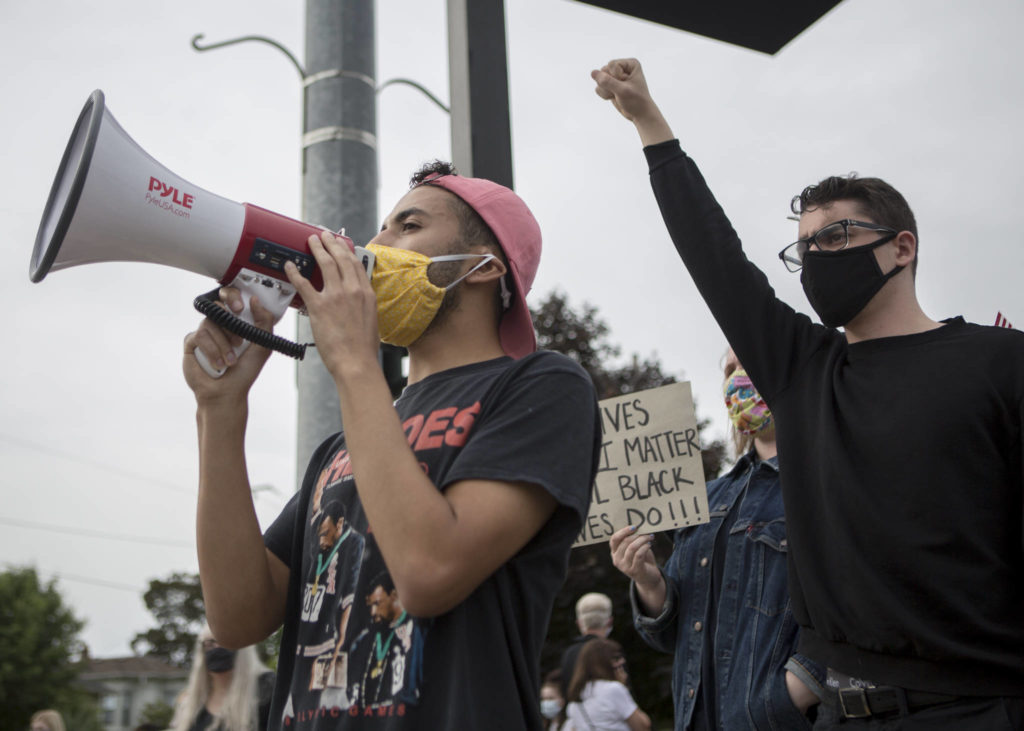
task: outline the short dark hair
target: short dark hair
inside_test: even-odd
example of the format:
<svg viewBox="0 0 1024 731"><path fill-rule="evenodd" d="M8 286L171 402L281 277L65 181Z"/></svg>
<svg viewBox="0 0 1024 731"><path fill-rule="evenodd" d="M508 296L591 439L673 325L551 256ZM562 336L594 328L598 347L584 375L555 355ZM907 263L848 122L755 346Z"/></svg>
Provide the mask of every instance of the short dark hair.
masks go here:
<svg viewBox="0 0 1024 731"><path fill-rule="evenodd" d="M338 499L333 499L322 506L323 518L330 518L333 522L337 523L339 518L345 518L345 511L343 503Z"/></svg>
<svg viewBox="0 0 1024 731"><path fill-rule="evenodd" d="M807 186L799 195L792 197L791 206L792 213L799 215L810 210L825 208L837 201L848 200L856 202L875 223L893 228L897 231L910 231L918 239L916 220L910 207L903 195L885 181L878 178L869 177L861 178L855 172L845 176L830 176L815 184ZM916 251L911 270L916 274L918 260Z"/></svg>
<svg viewBox="0 0 1024 731"><path fill-rule="evenodd" d="M391 575L386 571L381 571L376 574L368 585L369 589L369 594L372 594L375 589L379 587L387 594L389 594L395 591L395 586Z"/></svg>

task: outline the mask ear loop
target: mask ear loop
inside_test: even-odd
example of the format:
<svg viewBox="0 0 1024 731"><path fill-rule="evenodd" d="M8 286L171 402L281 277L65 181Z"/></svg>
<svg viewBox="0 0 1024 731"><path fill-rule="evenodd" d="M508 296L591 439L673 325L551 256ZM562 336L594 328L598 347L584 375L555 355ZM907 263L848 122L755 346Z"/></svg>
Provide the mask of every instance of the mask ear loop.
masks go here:
<svg viewBox="0 0 1024 731"><path fill-rule="evenodd" d="M484 260L479 263L468 271L464 275L448 285L445 289L450 289L474 272L496 257L492 254L483 254L479 255L444 255L431 258L431 262L442 261L456 261L465 259L466 257L477 256L483 257ZM502 303L504 310L508 310L511 305L511 300L512 294L507 285L505 275L503 275L499 280Z"/></svg>
<svg viewBox="0 0 1024 731"><path fill-rule="evenodd" d="M455 255L444 255L431 258L431 262L459 261L474 257L482 257L483 261L480 262L454 281L445 287L445 290L449 290L486 264L491 260L496 258L493 254L457 254Z"/></svg>

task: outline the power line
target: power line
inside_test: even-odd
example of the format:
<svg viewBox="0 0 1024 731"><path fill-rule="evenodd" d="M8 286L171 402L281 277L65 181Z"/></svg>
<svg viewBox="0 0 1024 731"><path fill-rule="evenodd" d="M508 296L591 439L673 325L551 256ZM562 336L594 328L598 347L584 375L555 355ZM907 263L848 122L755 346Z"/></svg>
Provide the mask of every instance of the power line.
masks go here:
<svg viewBox="0 0 1024 731"><path fill-rule="evenodd" d="M0 433L0 441L4 441L51 456L59 457L71 461L95 467L134 481L145 482L169 490L194 497L197 491L187 489L175 484L154 479L150 476L134 473L109 464L70 453L7 434Z"/></svg>
<svg viewBox="0 0 1024 731"><path fill-rule="evenodd" d="M125 584L69 574L61 572L52 572L52 576L59 579L83 583L130 592L134 594L139 594L144 593L145 589Z"/></svg>
<svg viewBox="0 0 1024 731"><path fill-rule="evenodd" d="M43 572L51 578L90 584L130 592L137 594L143 593L145 590L135 586L99 579L52 571ZM21 570L27 567L9 563L5 563L5 568L9 570ZM34 567L29 567L36 571L37 575L41 573L39 569Z"/></svg>
<svg viewBox="0 0 1024 731"><path fill-rule="evenodd" d="M194 543L177 540L155 538L147 536L137 536L111 533L80 528L53 525L0 516L0 523L14 526L58 533L132 542L191 549L195 548Z"/></svg>

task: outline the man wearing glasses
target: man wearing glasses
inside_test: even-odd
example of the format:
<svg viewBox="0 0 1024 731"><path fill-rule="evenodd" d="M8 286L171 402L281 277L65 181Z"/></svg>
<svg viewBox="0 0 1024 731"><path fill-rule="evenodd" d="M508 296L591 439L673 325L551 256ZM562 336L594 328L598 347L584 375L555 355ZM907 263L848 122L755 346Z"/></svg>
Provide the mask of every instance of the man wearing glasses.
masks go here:
<svg viewBox="0 0 1024 731"><path fill-rule="evenodd" d="M814 728L1024 729L1024 565L1022 423L1024 419L1024 333L971 324L958 317L936 322L922 311L915 293L918 230L904 197L880 179L832 178L805 189L791 204L799 219L799 239L779 253L789 270L797 273L822 326L777 299L764 275L746 259L734 230L651 98L638 61L617 60L592 73L599 93L635 124L646 150L653 188L675 246L720 326L775 416L790 546L789 577L794 614L802 628L799 651L829 668L829 689Z"/></svg>

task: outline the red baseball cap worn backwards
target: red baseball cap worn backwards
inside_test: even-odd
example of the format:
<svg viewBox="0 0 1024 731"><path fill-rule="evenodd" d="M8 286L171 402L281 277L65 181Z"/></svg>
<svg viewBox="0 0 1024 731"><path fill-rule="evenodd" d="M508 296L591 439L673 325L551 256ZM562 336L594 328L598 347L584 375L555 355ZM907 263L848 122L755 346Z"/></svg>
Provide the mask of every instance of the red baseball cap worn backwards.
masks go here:
<svg viewBox="0 0 1024 731"><path fill-rule="evenodd" d="M450 174L426 179L422 184L436 185L456 195L480 215L495 236L505 255L514 285L511 301L504 312L499 327L501 345L506 354L514 358L520 358L537 350L536 339L526 297L532 286L539 263L542 245L540 228L525 202L509 188L489 180Z"/></svg>

